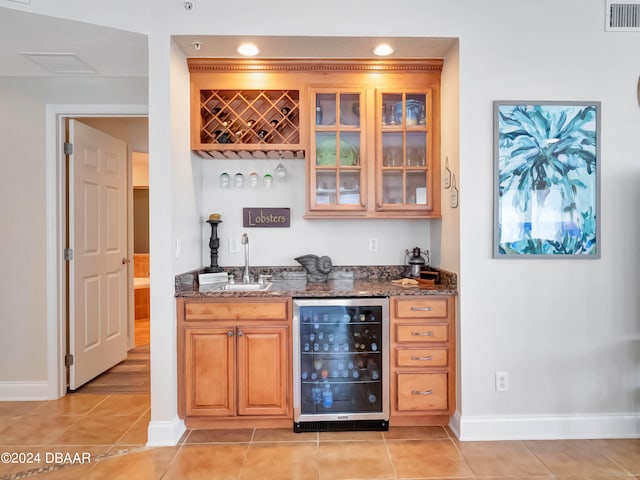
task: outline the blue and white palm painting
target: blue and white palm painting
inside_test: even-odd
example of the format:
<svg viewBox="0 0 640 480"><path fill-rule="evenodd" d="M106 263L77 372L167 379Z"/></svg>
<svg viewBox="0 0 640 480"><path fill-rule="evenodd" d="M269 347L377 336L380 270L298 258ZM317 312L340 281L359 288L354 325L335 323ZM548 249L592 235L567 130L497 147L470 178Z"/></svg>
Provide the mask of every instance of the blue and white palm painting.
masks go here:
<svg viewBox="0 0 640 480"><path fill-rule="evenodd" d="M498 204L497 247L499 255L597 255L597 119L597 104L551 104L498 104L496 109L498 126Z"/></svg>

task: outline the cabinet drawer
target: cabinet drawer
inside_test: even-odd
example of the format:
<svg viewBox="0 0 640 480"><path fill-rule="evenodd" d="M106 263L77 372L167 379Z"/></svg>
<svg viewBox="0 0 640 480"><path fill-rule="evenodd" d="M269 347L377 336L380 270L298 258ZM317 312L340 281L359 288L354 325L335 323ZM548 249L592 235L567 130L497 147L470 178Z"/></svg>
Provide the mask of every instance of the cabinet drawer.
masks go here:
<svg viewBox="0 0 640 480"><path fill-rule="evenodd" d="M187 303L185 306L185 317L186 321L201 320L257 320L262 319L269 320L287 319L287 302L251 302L235 301L233 302L209 302Z"/></svg>
<svg viewBox="0 0 640 480"><path fill-rule="evenodd" d="M448 339L448 325L401 325L396 325L396 334L397 342L446 342Z"/></svg>
<svg viewBox="0 0 640 480"><path fill-rule="evenodd" d="M447 317L447 298L439 298L427 299L421 298L419 299L399 299L396 303L396 317L401 318L443 318Z"/></svg>
<svg viewBox="0 0 640 480"><path fill-rule="evenodd" d="M443 373L435 374L419 374L399 373L397 376L398 411L405 411L436 410L447 410L448 403L447 392L447 374Z"/></svg>
<svg viewBox="0 0 640 480"><path fill-rule="evenodd" d="M397 349L396 354L396 365L399 367L447 367L447 349Z"/></svg>

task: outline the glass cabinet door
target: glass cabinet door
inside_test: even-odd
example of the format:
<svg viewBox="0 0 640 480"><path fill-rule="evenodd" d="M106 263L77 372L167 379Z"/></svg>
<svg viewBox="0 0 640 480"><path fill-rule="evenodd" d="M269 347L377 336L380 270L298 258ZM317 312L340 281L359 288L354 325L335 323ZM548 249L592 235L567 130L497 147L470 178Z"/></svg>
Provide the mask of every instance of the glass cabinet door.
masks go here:
<svg viewBox="0 0 640 480"><path fill-rule="evenodd" d="M363 171L361 163L364 144L362 139L361 118L362 92L350 90L330 90L323 89L311 91L311 100L315 106L313 112L310 155L310 210L364 210Z"/></svg>
<svg viewBox="0 0 640 480"><path fill-rule="evenodd" d="M429 113L431 109L431 91L413 92L377 92L378 111L377 121L378 125L378 175L377 210L423 210L431 208L432 189L429 176L429 169L432 159L432 144L431 119Z"/></svg>

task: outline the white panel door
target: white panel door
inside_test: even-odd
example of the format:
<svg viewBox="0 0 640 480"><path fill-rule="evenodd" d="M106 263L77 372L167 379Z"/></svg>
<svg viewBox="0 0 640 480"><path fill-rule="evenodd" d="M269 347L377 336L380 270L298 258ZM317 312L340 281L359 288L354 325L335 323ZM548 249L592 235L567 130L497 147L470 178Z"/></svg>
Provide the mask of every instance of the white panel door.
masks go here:
<svg viewBox="0 0 640 480"><path fill-rule="evenodd" d="M74 390L126 358L128 341L127 328L128 255L127 242L127 150L126 143L77 121L69 120L69 142L73 144L73 152L70 156L69 171L69 239L73 254L69 270L69 349L74 358L69 373L69 389Z"/></svg>

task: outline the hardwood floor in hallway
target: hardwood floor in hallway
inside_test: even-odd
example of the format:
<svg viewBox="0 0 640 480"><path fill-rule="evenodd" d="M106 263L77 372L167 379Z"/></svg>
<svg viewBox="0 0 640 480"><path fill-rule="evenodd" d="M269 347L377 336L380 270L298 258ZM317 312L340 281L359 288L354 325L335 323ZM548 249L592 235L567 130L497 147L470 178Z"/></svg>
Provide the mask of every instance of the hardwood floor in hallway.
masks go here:
<svg viewBox="0 0 640 480"><path fill-rule="evenodd" d="M135 320L135 347L128 352L126 359L73 392L69 393L72 395L81 394L98 394L149 393L150 389L150 366L149 319Z"/></svg>

